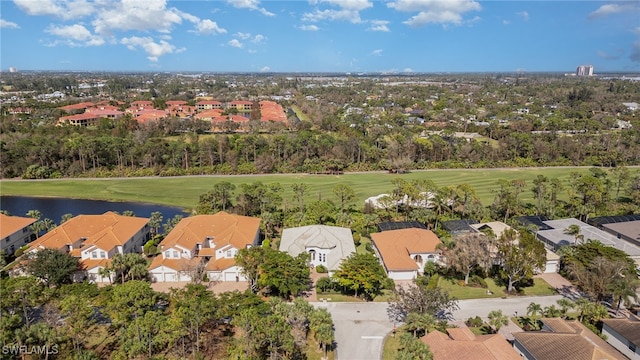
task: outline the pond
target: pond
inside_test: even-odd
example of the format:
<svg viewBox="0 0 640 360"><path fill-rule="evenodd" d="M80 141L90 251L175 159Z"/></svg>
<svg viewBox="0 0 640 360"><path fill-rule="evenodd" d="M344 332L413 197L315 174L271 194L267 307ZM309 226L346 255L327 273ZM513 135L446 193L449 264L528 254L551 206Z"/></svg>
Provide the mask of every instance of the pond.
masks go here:
<svg viewBox="0 0 640 360"><path fill-rule="evenodd" d="M63 215L71 213L74 216L85 214L102 214L108 211L114 211L120 213L127 211L133 211L135 216L149 218L152 212L161 212L163 217L163 223L177 215L188 216L181 208L143 203L129 202L113 202L97 200L89 200L61 198L26 197L22 196L0 196L0 209L7 211L10 215L19 216L25 216L29 210L39 210L42 215L42 219L48 218L59 224Z"/></svg>

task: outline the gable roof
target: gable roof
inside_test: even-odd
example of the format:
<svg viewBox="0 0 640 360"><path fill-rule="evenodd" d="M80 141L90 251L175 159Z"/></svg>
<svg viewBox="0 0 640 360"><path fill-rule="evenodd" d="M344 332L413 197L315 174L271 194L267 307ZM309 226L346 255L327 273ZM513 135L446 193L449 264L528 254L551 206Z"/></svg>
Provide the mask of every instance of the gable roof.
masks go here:
<svg viewBox="0 0 640 360"><path fill-rule="evenodd" d="M636 319L633 320L629 319L602 319L603 323L620 335L626 339L637 347L640 347L640 320Z"/></svg>
<svg viewBox="0 0 640 360"><path fill-rule="evenodd" d="M36 222L36 219L28 217L11 216L0 213L0 240L5 238L27 227Z"/></svg>
<svg viewBox="0 0 640 360"><path fill-rule="evenodd" d="M69 220L58 226L30 244L30 249L47 248L51 248L61 250L65 250L66 246L70 244L74 244L81 240L81 249L94 245L106 251L109 251L118 245L122 246L134 236L139 231L145 227L150 220L147 218L124 216L110 211L100 215L79 215Z"/></svg>
<svg viewBox="0 0 640 360"><path fill-rule="evenodd" d="M355 247L351 230L347 228L322 225L310 225L306 226L284 229L283 231L279 249L286 252L294 257L303 252L310 247L330 250L327 257L327 268L330 270L337 270L342 260L355 252Z"/></svg>
<svg viewBox="0 0 640 360"><path fill-rule="evenodd" d="M393 230L376 233L371 233L371 239L378 250L388 271L409 271L419 269L416 263L410 256L410 254L423 253L435 253L437 245L441 243L440 239L431 231L417 228L409 228L405 229Z"/></svg>
<svg viewBox="0 0 640 360"><path fill-rule="evenodd" d="M192 249L199 243L204 243L207 238L211 237L217 249L227 245L231 245L237 249L241 249L253 244L259 229L261 219L257 218L231 214L224 212L219 212L213 215L199 215L183 218L165 238L160 244L165 249L178 245L186 249Z"/></svg>
<svg viewBox="0 0 640 360"><path fill-rule="evenodd" d="M460 359L471 360L521 360L520 356L502 336L498 334L476 336L467 328L451 328L447 330L448 335L436 330L422 337L421 341L429 346L430 350L433 354L433 360L456 360Z"/></svg>
<svg viewBox="0 0 640 360"><path fill-rule="evenodd" d="M521 332L513 334L515 341L523 347L537 360L554 360L558 359L569 360L577 360L592 359L596 360L613 359L626 359L626 357L620 353L614 348L588 329L578 321L569 321L557 318L553 319L546 318L541 321L554 332L538 331Z"/></svg>

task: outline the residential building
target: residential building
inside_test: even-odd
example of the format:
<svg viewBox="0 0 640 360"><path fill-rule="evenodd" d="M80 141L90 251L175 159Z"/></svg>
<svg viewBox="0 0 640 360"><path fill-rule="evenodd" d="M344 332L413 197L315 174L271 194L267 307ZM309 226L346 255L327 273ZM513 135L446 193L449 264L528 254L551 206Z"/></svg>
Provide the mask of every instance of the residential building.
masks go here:
<svg viewBox="0 0 640 360"><path fill-rule="evenodd" d="M309 253L311 266L323 265L328 269L330 277L339 268L342 261L355 252L355 247L353 237L350 229L341 227L321 225L311 225L302 227L288 228L283 230L279 250L285 252L294 257L303 252Z"/></svg>
<svg viewBox="0 0 640 360"><path fill-rule="evenodd" d="M640 318L632 316L632 318L626 319L604 319L603 321L602 334L607 337L607 342L630 359L635 360L640 360Z"/></svg>
<svg viewBox="0 0 640 360"><path fill-rule="evenodd" d="M627 359L624 355L576 320L566 320L558 318L542 318L543 326L541 331L530 331L513 333L514 341L513 346L524 359L533 360L582 360L587 359L610 360Z"/></svg>
<svg viewBox="0 0 640 360"><path fill-rule="evenodd" d="M240 112L248 112L252 111L253 107L253 102L249 101L237 100L236 101L232 101L227 104L227 108L231 109L235 109Z"/></svg>
<svg viewBox="0 0 640 360"><path fill-rule="evenodd" d="M620 236L620 238L576 219L572 218L542 221L536 234L537 238L545 243L545 246L555 252L561 247L565 245L571 245L581 241L596 240L607 246L610 246L623 251L631 257L636 263L640 264L640 247L631 242L627 241ZM580 232L578 237L565 233L571 225L575 225L579 227Z"/></svg>
<svg viewBox="0 0 640 360"><path fill-rule="evenodd" d="M188 217L181 220L159 245L160 255L155 257L149 267L149 272L153 281L161 282L190 281L197 274L206 273L209 281L246 281L241 268L235 264L235 257L239 250L253 246L259 245L259 230L261 219L220 212L213 215L200 215Z"/></svg>
<svg viewBox="0 0 640 360"><path fill-rule="evenodd" d="M436 262L440 260L440 253L438 246L442 242L432 231L418 228L408 228L406 229L390 230L371 234L374 251L381 262L388 276L395 280L409 280L415 278L424 271L424 267L427 262Z"/></svg>
<svg viewBox="0 0 640 360"><path fill-rule="evenodd" d="M112 281L99 275L99 269L108 265L110 259L117 254L121 254L141 252L144 244L150 237L149 219L137 217L119 215L113 212L107 212L101 215L79 215L63 223L31 243L28 252L34 252L47 248L66 252L80 260L80 264L84 270L79 279L86 278L92 281L99 282Z"/></svg>
<svg viewBox="0 0 640 360"><path fill-rule="evenodd" d="M213 100L203 100L195 103L195 104L197 111L209 110L216 109L223 109L223 105L222 102Z"/></svg>
<svg viewBox="0 0 640 360"><path fill-rule="evenodd" d="M594 69L593 65L581 65L577 67L576 72L576 76L593 76L593 73Z"/></svg>
<svg viewBox="0 0 640 360"><path fill-rule="evenodd" d="M123 116L123 112L116 110L108 110L94 109L90 111L86 110L84 113L73 115L60 117L57 122L57 125L66 125L64 124L75 126L97 126L101 119L117 119Z"/></svg>
<svg viewBox="0 0 640 360"><path fill-rule="evenodd" d="M27 244L31 241L35 239L35 235L31 227L32 224L38 220L28 217L11 216L0 213L0 250L4 251L6 255L12 255L21 247Z"/></svg>
<svg viewBox="0 0 640 360"><path fill-rule="evenodd" d="M437 330L430 332L421 338L422 342L429 346L430 351L433 355L433 360L455 360L459 359L470 360L518 360L522 359L520 355L514 349L501 334L479 335L473 334L470 330L470 328L446 328L447 334L441 332Z"/></svg>

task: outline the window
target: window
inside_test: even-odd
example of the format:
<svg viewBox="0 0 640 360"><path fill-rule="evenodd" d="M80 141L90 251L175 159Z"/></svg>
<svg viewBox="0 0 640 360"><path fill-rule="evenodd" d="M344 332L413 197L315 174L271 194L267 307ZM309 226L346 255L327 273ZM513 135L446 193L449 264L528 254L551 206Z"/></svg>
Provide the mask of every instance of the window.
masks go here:
<svg viewBox="0 0 640 360"><path fill-rule="evenodd" d="M171 258L171 251L166 251L165 254L165 258Z"/></svg>
<svg viewBox="0 0 640 360"><path fill-rule="evenodd" d="M173 253L173 257L175 258L179 258L179 254L178 251L174 250Z"/></svg>
<svg viewBox="0 0 640 360"><path fill-rule="evenodd" d="M226 256L227 258L231 258L232 256L232 250L227 250L226 252Z"/></svg>
<svg viewBox="0 0 640 360"><path fill-rule="evenodd" d="M106 253L103 251L101 251L100 254L100 258L106 258Z"/></svg>
<svg viewBox="0 0 640 360"><path fill-rule="evenodd" d="M93 259L97 258L97 251L92 251L91 256L91 258L95 258Z"/></svg>

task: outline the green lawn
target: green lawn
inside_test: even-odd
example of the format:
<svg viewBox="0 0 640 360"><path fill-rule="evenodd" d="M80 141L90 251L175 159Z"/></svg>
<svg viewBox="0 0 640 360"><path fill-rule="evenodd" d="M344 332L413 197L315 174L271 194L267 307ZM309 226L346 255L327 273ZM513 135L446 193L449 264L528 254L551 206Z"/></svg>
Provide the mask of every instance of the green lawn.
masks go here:
<svg viewBox="0 0 640 360"><path fill-rule="evenodd" d="M397 353L400 348L400 343L399 339L400 329L397 329L395 336L392 334L387 335L384 342L383 352L382 356L382 360L395 360Z"/></svg>
<svg viewBox="0 0 640 360"><path fill-rule="evenodd" d="M499 298L504 296L504 289L495 284L494 280L490 278L485 279L488 286L488 289L483 288L458 285L457 280L441 277L438 283L438 287L447 290L450 296L459 300L486 298ZM491 295L486 291L491 290Z"/></svg>
<svg viewBox="0 0 640 360"><path fill-rule="evenodd" d="M426 178L432 180L439 186L468 183L475 189L485 207L492 202L497 179L523 179L528 181L527 190L520 198L526 202L533 202L533 196L530 190L532 180L538 175L544 175L550 178L558 178L566 183L572 171L587 172L589 168L519 168L515 169L461 169L416 171L400 175L381 172L355 173L336 175L283 174L273 175L164 177L144 178L38 180L0 180L0 194L5 195L44 196L92 199L116 201L130 201L161 204L189 209L194 209L198 202L199 195L211 189L216 182L227 181L237 184L259 181L266 183L280 183L284 189L283 197L290 202L293 195L291 188L292 183L307 183L310 189L306 197L310 201L320 198L339 202L332 190L336 184L342 183L353 188L355 192L354 206L360 208L366 198L383 193L388 193L393 189L392 180L399 177L409 180Z"/></svg>
<svg viewBox="0 0 640 360"><path fill-rule="evenodd" d="M448 279L441 277L439 281L438 286L448 291L450 296L462 300L467 299L490 298L499 298L505 296L505 288L497 285L493 279L489 278L485 279L491 294L487 293L487 289L481 288L458 285L458 281L455 279ZM534 278L534 285L523 289L521 295L524 296L538 296L553 295L557 293L549 284L542 279L538 278Z"/></svg>
<svg viewBox="0 0 640 360"><path fill-rule="evenodd" d="M532 287L528 287L523 289L523 294L521 295L528 296L539 296L554 295L557 293L555 289L548 284L547 282L540 278L534 278L534 284Z"/></svg>

